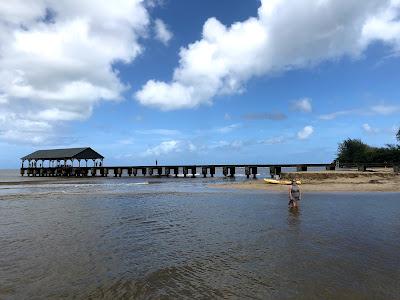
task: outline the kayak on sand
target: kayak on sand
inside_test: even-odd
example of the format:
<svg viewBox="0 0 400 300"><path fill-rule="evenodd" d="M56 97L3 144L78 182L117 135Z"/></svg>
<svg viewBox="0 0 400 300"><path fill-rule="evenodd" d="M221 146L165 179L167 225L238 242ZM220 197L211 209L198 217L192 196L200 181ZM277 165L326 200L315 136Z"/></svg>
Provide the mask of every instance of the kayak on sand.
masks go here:
<svg viewBox="0 0 400 300"><path fill-rule="evenodd" d="M289 180L282 180L268 179L264 179L264 182L268 184L276 184L287 185L291 185L292 182ZM296 182L299 186L301 183L301 181L296 181Z"/></svg>

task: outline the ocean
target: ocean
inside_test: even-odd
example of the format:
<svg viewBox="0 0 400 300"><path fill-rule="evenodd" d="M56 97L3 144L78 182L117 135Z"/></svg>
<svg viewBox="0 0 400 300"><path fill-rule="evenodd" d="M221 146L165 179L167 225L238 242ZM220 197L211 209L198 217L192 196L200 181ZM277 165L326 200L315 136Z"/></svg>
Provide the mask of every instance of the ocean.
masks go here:
<svg viewBox="0 0 400 300"><path fill-rule="evenodd" d="M141 177L69 179L20 177L17 170L1 170L0 175L0 299L248 299L397 299L400 292L400 237L400 193L304 193L298 212L289 211L287 207L287 195L282 193L213 188L212 183L246 180L244 176L235 179L215 178L157 178Z"/></svg>

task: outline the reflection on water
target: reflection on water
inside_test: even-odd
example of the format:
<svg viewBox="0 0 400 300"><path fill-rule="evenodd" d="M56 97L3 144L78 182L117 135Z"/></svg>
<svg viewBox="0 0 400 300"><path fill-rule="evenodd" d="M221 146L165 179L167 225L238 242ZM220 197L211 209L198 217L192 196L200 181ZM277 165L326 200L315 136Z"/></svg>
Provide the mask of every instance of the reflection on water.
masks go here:
<svg viewBox="0 0 400 300"><path fill-rule="evenodd" d="M288 210L288 222L289 228L295 228L300 225L301 220L300 219L300 208L298 207L290 207Z"/></svg>
<svg viewBox="0 0 400 300"><path fill-rule="evenodd" d="M83 184L58 184L28 185L0 191L0 298L28 299L35 298L80 298L105 299L120 298L143 299L176 298L329 299L396 299L399 293L400 265L398 258L400 221L398 217L400 207L399 194L305 194L298 211L288 211L286 194L208 189L209 179L171 181L158 179L151 184L136 184L144 179L109 179Z"/></svg>

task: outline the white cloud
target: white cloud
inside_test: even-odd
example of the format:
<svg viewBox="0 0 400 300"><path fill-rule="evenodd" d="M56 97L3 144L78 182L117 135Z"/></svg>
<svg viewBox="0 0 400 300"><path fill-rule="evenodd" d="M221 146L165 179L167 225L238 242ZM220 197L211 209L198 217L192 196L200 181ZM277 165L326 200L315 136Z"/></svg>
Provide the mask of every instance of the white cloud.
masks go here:
<svg viewBox="0 0 400 300"><path fill-rule="evenodd" d="M160 19L157 19L154 21L155 35L156 33L155 37L161 42L165 45L168 45L169 41L172 39L173 35L171 31L169 31L169 30L164 22Z"/></svg>
<svg viewBox="0 0 400 300"><path fill-rule="evenodd" d="M185 151L189 151L191 152L196 151L197 147L193 144L190 142L182 140L167 140L169 141L164 141L160 143L160 144L153 147L147 149L143 154L143 156L156 156L164 155L172 153L179 153Z"/></svg>
<svg viewBox="0 0 400 300"><path fill-rule="evenodd" d="M362 125L363 130L367 133L370 134L375 134L379 132L379 129L371 127L368 123L366 123Z"/></svg>
<svg viewBox="0 0 400 300"><path fill-rule="evenodd" d="M208 19L203 26L202 39L195 42L181 49L179 66L174 71L172 80L168 82L150 80L134 95L141 104L167 110L191 108L204 104L211 104L215 96L243 92L245 83L252 77L312 66L326 60L336 59L345 56L358 58L373 41L381 41L395 48L400 46L398 30L400 25L398 10L400 4L398 0L325 0L321 1L309 0L294 1L286 0L262 0L257 17L252 17L242 22L237 22L228 27L215 18Z"/></svg>
<svg viewBox="0 0 400 300"><path fill-rule="evenodd" d="M362 115L366 116L377 115L390 115L396 113L400 111L400 106L396 105L388 105L383 103L383 104L374 105L366 108L363 108L347 110L339 111L327 114L321 115L320 114L319 119L324 120L332 120L337 118L337 117L354 114L355 115Z"/></svg>
<svg viewBox="0 0 400 300"><path fill-rule="evenodd" d="M236 129L240 128L241 126L241 124L237 123L239 124L232 124L227 126L216 128L215 131L219 133L224 134L231 132Z"/></svg>
<svg viewBox="0 0 400 300"><path fill-rule="evenodd" d="M125 138L127 139L122 139L117 142L118 144L125 145L133 145L135 141L134 139L130 138Z"/></svg>
<svg viewBox="0 0 400 300"><path fill-rule="evenodd" d="M299 99L292 102L292 109L297 111L309 113L312 112L312 100L309 98L301 98L303 99Z"/></svg>
<svg viewBox="0 0 400 300"><path fill-rule="evenodd" d="M389 115L400 111L400 106L390 105L380 104L378 105L373 106L370 108L373 113L374 113L382 115Z"/></svg>
<svg viewBox="0 0 400 300"><path fill-rule="evenodd" d="M286 142L287 138L284 136L276 136L278 137L274 137L259 141L260 144L272 145L281 144L285 142Z"/></svg>
<svg viewBox="0 0 400 300"><path fill-rule="evenodd" d="M232 150L233 149L237 150L242 148L244 144L244 142L240 140L227 141L225 140L221 140L216 142L211 142L210 144L203 147L203 148L207 150L224 149Z"/></svg>
<svg viewBox="0 0 400 300"><path fill-rule="evenodd" d="M318 117L322 120L331 120L335 119L340 116L348 115L350 114L357 113L357 111L355 110L342 110L344 111L339 111L327 114L321 115Z"/></svg>
<svg viewBox="0 0 400 300"><path fill-rule="evenodd" d="M313 134L314 130L315 129L311 126L305 126L302 130L297 133L297 135L298 139L302 140L307 139Z"/></svg>
<svg viewBox="0 0 400 300"><path fill-rule="evenodd" d="M372 135L377 134L383 134L393 136L394 138L399 128L398 126L394 125L390 127L384 127L382 128L374 127L367 123L364 123L362 126L363 131L368 134Z"/></svg>
<svg viewBox="0 0 400 300"><path fill-rule="evenodd" d="M121 93L127 89L113 68L114 62L130 63L141 53L142 47L139 43L139 38L144 35L149 23L149 16L142 0L118 0L118 5L111 1L83 0L58 1L56 0L0 1L0 116L0 138L4 140L27 142L48 140L52 137L57 137L54 132L62 121L83 120L90 116L94 105L100 101L118 101L121 97ZM35 131L34 136L28 135L23 124L38 120L48 125Z"/></svg>

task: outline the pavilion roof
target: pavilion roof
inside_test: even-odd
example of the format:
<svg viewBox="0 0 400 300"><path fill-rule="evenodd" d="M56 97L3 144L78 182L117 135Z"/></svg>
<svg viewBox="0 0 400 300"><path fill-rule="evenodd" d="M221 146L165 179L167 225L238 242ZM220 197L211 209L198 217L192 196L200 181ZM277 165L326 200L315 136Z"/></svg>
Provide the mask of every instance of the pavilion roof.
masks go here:
<svg viewBox="0 0 400 300"><path fill-rule="evenodd" d="M75 148L57 149L39 150L32 153L21 158L23 160L53 160L76 159L103 159L104 157L100 154L89 147L85 147L83 148Z"/></svg>

